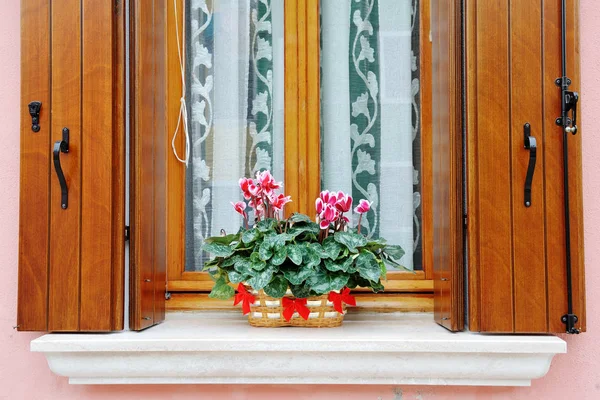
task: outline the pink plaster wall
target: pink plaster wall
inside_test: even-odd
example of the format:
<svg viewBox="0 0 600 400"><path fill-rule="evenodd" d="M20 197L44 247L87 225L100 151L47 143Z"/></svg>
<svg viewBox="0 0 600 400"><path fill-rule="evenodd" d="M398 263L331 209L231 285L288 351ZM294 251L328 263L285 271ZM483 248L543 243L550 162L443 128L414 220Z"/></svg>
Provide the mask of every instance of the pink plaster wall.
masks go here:
<svg viewBox="0 0 600 400"><path fill-rule="evenodd" d="M588 333L575 337L567 337L568 354L556 357L548 375L527 388L416 387L368 386L234 386L215 385L195 386L70 386L65 378L57 377L50 372L42 355L29 353L29 342L37 335L17 332L12 329L16 319L17 257L18 241L19 111L19 0L3 0L0 4L0 141L3 145L0 161L0 186L2 194L0 208L0 399L122 399L145 398L168 399L353 399L391 400L460 398L465 399L519 399L523 398L544 399L600 399L600 277L596 272L600 265L600 175L600 135L597 129L600 124L600 10L597 0L581 0L581 48L582 74L584 171L585 235L587 277Z"/></svg>

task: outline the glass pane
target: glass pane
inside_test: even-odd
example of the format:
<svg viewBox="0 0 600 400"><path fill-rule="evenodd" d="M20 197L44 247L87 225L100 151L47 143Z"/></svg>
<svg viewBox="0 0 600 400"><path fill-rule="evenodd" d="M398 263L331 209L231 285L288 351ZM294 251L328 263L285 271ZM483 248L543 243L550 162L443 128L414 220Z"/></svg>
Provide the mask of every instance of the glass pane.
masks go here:
<svg viewBox="0 0 600 400"><path fill-rule="evenodd" d="M186 175L186 271L199 271L209 256L200 250L205 237L216 235L223 229L228 233L237 232L241 224L241 217L234 212L230 203L242 200L237 180L244 176L253 176L259 170L270 169L280 182L284 177L283 98L283 2L275 0L192 0L186 2L186 29L187 101L190 117L191 155Z"/></svg>
<svg viewBox="0 0 600 400"><path fill-rule="evenodd" d="M322 188L351 193L355 204L363 198L372 202L371 212L361 219L361 231L371 237L383 237L391 244L400 244L406 252L401 263L408 268L422 269L421 257L420 164L419 27L419 0L342 0L321 2L322 44L321 60L322 86ZM358 222L356 216L353 222L355 226Z"/></svg>

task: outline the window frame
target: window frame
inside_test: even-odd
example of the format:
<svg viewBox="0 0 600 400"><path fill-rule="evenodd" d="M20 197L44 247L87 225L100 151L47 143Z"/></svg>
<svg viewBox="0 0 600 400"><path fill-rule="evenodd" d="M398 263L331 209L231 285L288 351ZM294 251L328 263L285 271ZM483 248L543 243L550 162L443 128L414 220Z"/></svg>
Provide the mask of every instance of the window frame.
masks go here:
<svg viewBox="0 0 600 400"><path fill-rule="evenodd" d="M319 41L319 0L286 0L285 5L285 171L286 193L296 199L293 211L290 207L286 213L294 211L308 214L312 214L312 199L318 197L320 190L320 102L312 100L320 97L320 51L308 45ZM359 307L379 311L433 311L433 269L432 110L432 45L429 34L431 23L431 6L429 1L421 0L419 17L422 36L420 43L421 91L421 135L422 217L423 269L414 273L402 271L389 271L384 293L375 295L368 289L360 288L356 289ZM213 282L206 273L185 271L185 166L169 153L167 159L167 291L171 295L166 307L171 310L212 309L232 308L230 303L208 298ZM181 32L185 27L184 7L177 7L177 16L172 2L167 2L167 130L165 140L170 142L177 126L182 88L175 27L176 17ZM174 144L179 154L183 154L185 147L184 135L179 135ZM169 144L167 151L172 151Z"/></svg>

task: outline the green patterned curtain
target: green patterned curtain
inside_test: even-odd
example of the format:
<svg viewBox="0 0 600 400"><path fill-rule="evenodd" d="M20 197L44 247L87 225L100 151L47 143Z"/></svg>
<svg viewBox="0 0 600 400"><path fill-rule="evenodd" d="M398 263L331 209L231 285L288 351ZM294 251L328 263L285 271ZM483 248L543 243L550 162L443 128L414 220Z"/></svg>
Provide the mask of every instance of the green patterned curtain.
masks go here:
<svg viewBox="0 0 600 400"><path fill-rule="evenodd" d="M322 108L322 189L350 191L356 203L362 197L372 202L371 211L361 219L362 231L373 237L384 237L393 244L400 244L407 252L402 261L407 268L422 269L420 243L420 132L418 51L419 47L418 0L342 0L321 3L322 34L321 38Z"/></svg>

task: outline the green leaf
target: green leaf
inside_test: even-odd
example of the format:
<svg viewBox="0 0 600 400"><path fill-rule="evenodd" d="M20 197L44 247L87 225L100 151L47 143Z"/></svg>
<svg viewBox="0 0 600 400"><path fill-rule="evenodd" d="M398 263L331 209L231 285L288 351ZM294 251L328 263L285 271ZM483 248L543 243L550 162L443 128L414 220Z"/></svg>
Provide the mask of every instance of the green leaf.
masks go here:
<svg viewBox="0 0 600 400"><path fill-rule="evenodd" d="M264 287L264 290L267 295L275 298L279 298L283 297L286 293L288 287L288 283L285 278L281 275L276 275L267 286Z"/></svg>
<svg viewBox="0 0 600 400"><path fill-rule="evenodd" d="M294 297L299 298L306 298L310 296L310 288L307 284L303 284L301 285L290 285L290 288Z"/></svg>
<svg viewBox="0 0 600 400"><path fill-rule="evenodd" d="M294 237L296 237L301 234L303 233L307 233L318 234L320 229L318 224L311 222L311 223L304 225L295 226L290 229L288 233Z"/></svg>
<svg viewBox="0 0 600 400"><path fill-rule="evenodd" d="M303 214L297 213L295 213L289 218L292 222L297 223L304 222L309 223L313 222L309 217Z"/></svg>
<svg viewBox="0 0 600 400"><path fill-rule="evenodd" d="M226 258L223 260L222 267L229 267L235 264L240 258L244 258L243 256L239 255L236 254L231 257ZM208 263L205 263L205 267L207 264Z"/></svg>
<svg viewBox="0 0 600 400"><path fill-rule="evenodd" d="M318 295L326 294L333 290L339 290L347 284L349 279L349 275L345 274L333 274L329 273L325 270L322 269L315 272L306 282L311 286L311 290Z"/></svg>
<svg viewBox="0 0 600 400"><path fill-rule="evenodd" d="M349 258L336 261L326 260L325 261L325 266L329 271L334 272L340 271L344 272L348 272L353 263L353 258L349 257Z"/></svg>
<svg viewBox="0 0 600 400"><path fill-rule="evenodd" d="M330 237L325 238L322 244L322 247L323 251L327 256L328 257L333 260L337 259L339 255L342 250L342 246L335 239L335 238L330 236Z"/></svg>
<svg viewBox="0 0 600 400"><path fill-rule="evenodd" d="M264 269L267 265L267 263L261 259L259 253L255 252L251 254L250 259L250 263L251 263L250 267L254 270L255 270L259 271Z"/></svg>
<svg viewBox="0 0 600 400"><path fill-rule="evenodd" d="M340 274L334 274L332 277L330 274L330 279L331 279L329 291L338 291L345 287L347 284L349 280L350 276L346 274Z"/></svg>
<svg viewBox="0 0 600 400"><path fill-rule="evenodd" d="M286 269L282 271L286 279L293 285L299 285L306 281L311 275L315 273L314 269L305 265L298 270L290 270Z"/></svg>
<svg viewBox="0 0 600 400"><path fill-rule="evenodd" d="M246 275L253 275L254 273L252 266L252 264L253 264L249 258L245 257L241 257L235 262L234 267L235 271L236 271L241 274Z"/></svg>
<svg viewBox="0 0 600 400"><path fill-rule="evenodd" d="M202 250L207 252L213 254L218 257L227 257L231 256L234 252L232 248L225 244L216 242L212 243L206 243L202 246Z"/></svg>
<svg viewBox="0 0 600 400"><path fill-rule="evenodd" d="M360 276L370 281L375 282L379 281L381 274L381 269L379 264L374 254L368 251L362 251L356 259L356 268Z"/></svg>
<svg viewBox="0 0 600 400"><path fill-rule="evenodd" d="M275 225L276 226L277 222L274 218L270 218L258 222L255 226L255 228L259 230L260 232L265 233L274 230Z"/></svg>
<svg viewBox="0 0 600 400"><path fill-rule="evenodd" d="M253 289L258 290L263 289L272 279L275 272L276 268L272 266L268 266L267 268L261 271L256 273L253 277L247 280L247 284L251 286Z"/></svg>
<svg viewBox="0 0 600 400"><path fill-rule="evenodd" d="M358 251L357 247L364 247L367 243L367 239L363 235L355 233L349 232L336 232L334 235L334 239L339 243L347 247L349 251L353 253L357 253Z"/></svg>
<svg viewBox="0 0 600 400"><path fill-rule="evenodd" d="M273 251L272 247L269 243L265 241L259 246L259 250L258 253L259 255L261 260L266 261L270 259L273 255Z"/></svg>
<svg viewBox="0 0 600 400"><path fill-rule="evenodd" d="M313 242L308 245L312 251L319 255L320 258L325 258L330 257L328 253L324 251L323 247L320 243L316 242ZM335 242L335 241L333 242L337 244L338 245L340 245Z"/></svg>
<svg viewBox="0 0 600 400"><path fill-rule="evenodd" d="M380 280L376 282L371 282L371 287L373 291L374 292L376 293L384 291L384 287Z"/></svg>
<svg viewBox="0 0 600 400"><path fill-rule="evenodd" d="M250 244L252 242L256 240L259 235L259 231L256 229L250 229L245 231L244 231L242 235L242 242L246 244Z"/></svg>
<svg viewBox="0 0 600 400"><path fill-rule="evenodd" d="M277 266L282 265L285 260L287 256L287 248L284 246L276 250L273 256L270 261L271 265Z"/></svg>
<svg viewBox="0 0 600 400"><path fill-rule="evenodd" d="M228 245L230 244L237 239L239 239L239 234L228 234L230 235L220 236L216 236L210 237L205 239L205 243L218 243Z"/></svg>
<svg viewBox="0 0 600 400"><path fill-rule="evenodd" d="M398 269L399 268L414 273L414 271L409 269L393 260L389 256L384 253L382 256L382 261L383 259L384 263L388 264L392 267L390 268L394 268Z"/></svg>
<svg viewBox="0 0 600 400"><path fill-rule="evenodd" d="M397 261L398 261L404 256L405 252L399 245L388 245L384 248L384 252L388 255L393 259Z"/></svg>
<svg viewBox="0 0 600 400"><path fill-rule="evenodd" d="M382 238L377 238L379 239L369 239L367 244L366 246L370 251L375 252L381 249L383 249L387 246L386 241L386 240Z"/></svg>
<svg viewBox="0 0 600 400"><path fill-rule="evenodd" d="M245 274L237 272L238 271L233 270L228 272L228 277L231 283L232 283L236 284L244 281L250 276Z"/></svg>
<svg viewBox="0 0 600 400"><path fill-rule="evenodd" d="M294 264L299 265L302 263L303 247L305 246L294 244L287 246L287 254L290 259Z"/></svg>
<svg viewBox="0 0 600 400"><path fill-rule="evenodd" d="M209 296L210 298L214 298L222 300L226 300L230 298L235 295L235 290L230 286L226 282L224 277L220 277L216 282Z"/></svg>
<svg viewBox="0 0 600 400"><path fill-rule="evenodd" d="M286 242L293 240L294 237L290 234L284 233L280 234L269 234L265 236L263 244L264 243L268 243L268 245L272 248L278 248L282 246L285 246Z"/></svg>

